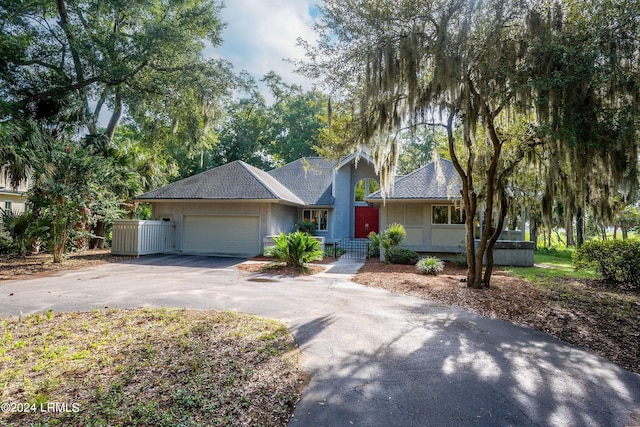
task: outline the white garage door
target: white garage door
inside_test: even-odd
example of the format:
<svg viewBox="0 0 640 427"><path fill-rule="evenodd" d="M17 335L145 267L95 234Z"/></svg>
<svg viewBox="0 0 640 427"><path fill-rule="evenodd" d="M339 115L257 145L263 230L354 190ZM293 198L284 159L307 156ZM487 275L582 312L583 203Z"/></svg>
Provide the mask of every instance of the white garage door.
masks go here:
<svg viewBox="0 0 640 427"><path fill-rule="evenodd" d="M184 216L183 231L183 252L228 255L255 255L260 253L259 216Z"/></svg>

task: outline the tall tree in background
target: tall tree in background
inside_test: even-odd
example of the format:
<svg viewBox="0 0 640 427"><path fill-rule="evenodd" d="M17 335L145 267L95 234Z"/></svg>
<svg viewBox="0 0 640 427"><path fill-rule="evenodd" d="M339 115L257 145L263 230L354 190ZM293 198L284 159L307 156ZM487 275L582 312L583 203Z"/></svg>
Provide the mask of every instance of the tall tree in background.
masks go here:
<svg viewBox="0 0 640 427"><path fill-rule="evenodd" d="M2 118L30 116L37 119L56 117L60 122L75 123L91 134L98 134L98 120L104 112L110 116L104 133L109 141L126 110L142 115L149 111L158 114L158 108L152 108L152 104L175 107L167 112L208 110L219 95L228 89L228 64L218 60L203 61L201 55L205 39L216 45L220 43L221 22L218 17L220 4L215 0L145 1L96 0L41 2L0 0L0 56L4 59L0 68L0 94L3 100Z"/></svg>
<svg viewBox="0 0 640 427"><path fill-rule="evenodd" d="M584 218L588 212L601 222L612 223L619 203L626 204L637 199L638 189L638 150L640 141L640 40L637 35L640 31L640 2L631 0L620 2L606 0L566 1L556 2L548 11L535 11L530 14L529 36L534 54L540 60L531 64L531 75L540 77L531 81L532 91L539 120L545 132L546 144L542 159L547 163L542 211L549 222L556 202L563 206L566 227L569 235L575 218L577 245L584 241Z"/></svg>
<svg viewBox="0 0 640 427"><path fill-rule="evenodd" d="M316 156L317 152L313 148L317 142L319 133L324 125L322 118L326 113L327 98L317 91L304 91L300 86L287 84L275 72L270 72L263 79L274 98L274 102L269 108L269 124L271 128L271 132L268 150L274 157L275 162L279 165L293 161L303 157Z"/></svg>

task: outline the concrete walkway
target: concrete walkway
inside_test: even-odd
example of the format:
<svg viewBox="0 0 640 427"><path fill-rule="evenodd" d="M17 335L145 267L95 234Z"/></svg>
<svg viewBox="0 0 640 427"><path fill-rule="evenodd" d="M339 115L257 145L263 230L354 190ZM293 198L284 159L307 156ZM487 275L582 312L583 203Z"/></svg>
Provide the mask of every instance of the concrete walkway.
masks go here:
<svg viewBox="0 0 640 427"><path fill-rule="evenodd" d="M357 265L340 261L326 273L293 279L258 277L241 273L233 266L242 260L178 256L152 256L124 263L107 265L26 281L0 282L0 315L12 316L50 309L55 311L84 310L107 307L172 307L229 309L280 319L289 325L301 349L303 366L312 377L290 422L294 426L465 426L623 426L640 425L640 376L629 372L583 349L564 343L537 331L427 301L362 286L346 280Z"/></svg>

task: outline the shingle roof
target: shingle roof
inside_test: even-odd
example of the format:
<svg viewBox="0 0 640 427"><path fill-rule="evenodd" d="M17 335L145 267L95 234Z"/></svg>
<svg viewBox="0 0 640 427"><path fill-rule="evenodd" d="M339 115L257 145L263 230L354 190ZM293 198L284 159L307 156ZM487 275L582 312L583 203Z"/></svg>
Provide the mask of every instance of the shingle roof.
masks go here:
<svg viewBox="0 0 640 427"><path fill-rule="evenodd" d="M319 157L310 157L297 160L269 172L269 174L285 186L299 198L309 205L333 205L334 201L334 197L332 197L333 170L335 163Z"/></svg>
<svg viewBox="0 0 640 427"><path fill-rule="evenodd" d="M386 198L391 200L398 199L444 199L459 198L461 186L460 178L451 161L440 158L437 162L432 162L407 175L396 178L392 191ZM382 199L380 190L366 197L368 199Z"/></svg>
<svg viewBox="0 0 640 427"><path fill-rule="evenodd" d="M299 205L304 205L303 201L266 172L249 165L241 161L235 161L148 192L140 196L139 200L168 199L197 199L226 200L277 199Z"/></svg>

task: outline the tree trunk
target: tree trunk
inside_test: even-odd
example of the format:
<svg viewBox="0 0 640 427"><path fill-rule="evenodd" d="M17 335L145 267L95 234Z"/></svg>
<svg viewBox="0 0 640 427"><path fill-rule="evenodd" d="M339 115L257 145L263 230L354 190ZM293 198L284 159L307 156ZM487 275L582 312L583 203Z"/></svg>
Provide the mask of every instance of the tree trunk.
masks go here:
<svg viewBox="0 0 640 427"><path fill-rule="evenodd" d="M533 214L530 220L530 241L534 243L534 250L539 248L537 246L538 236L539 232L538 223L534 217L533 218Z"/></svg>
<svg viewBox="0 0 640 427"><path fill-rule="evenodd" d="M628 238L628 232L629 230L625 228L622 228L622 234L623 240L627 240ZM615 238L615 233L614 235L614 240Z"/></svg>
<svg viewBox="0 0 640 427"><path fill-rule="evenodd" d="M613 229L613 240L616 240L617 238L617 234L618 224L614 224ZM622 230L623 236L623 240L625 240L624 234L624 230Z"/></svg>
<svg viewBox="0 0 640 427"><path fill-rule="evenodd" d="M573 225L573 215L567 215L565 223L566 237L566 246L571 246L571 247L575 246L574 228Z"/></svg>
<svg viewBox="0 0 640 427"><path fill-rule="evenodd" d="M582 207L578 207L576 214L576 243L578 248L581 247L584 242L584 220L583 211Z"/></svg>
<svg viewBox="0 0 640 427"><path fill-rule="evenodd" d="M502 231L507 213L507 198L505 190L501 188L500 194L501 206L499 214L498 222L495 228L487 247L486 256L486 264L483 281L483 286L489 289L494 262L493 251L496 243Z"/></svg>
<svg viewBox="0 0 640 427"><path fill-rule="evenodd" d="M92 231L93 237L92 237L89 245L90 249L105 249L106 226L104 221L98 220Z"/></svg>
<svg viewBox="0 0 640 427"><path fill-rule="evenodd" d="M121 91L119 86L115 88L115 105L114 110L107 126L105 133L108 141L111 142L122 113L122 104Z"/></svg>

